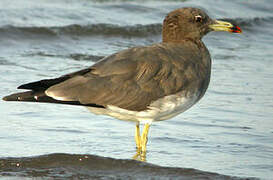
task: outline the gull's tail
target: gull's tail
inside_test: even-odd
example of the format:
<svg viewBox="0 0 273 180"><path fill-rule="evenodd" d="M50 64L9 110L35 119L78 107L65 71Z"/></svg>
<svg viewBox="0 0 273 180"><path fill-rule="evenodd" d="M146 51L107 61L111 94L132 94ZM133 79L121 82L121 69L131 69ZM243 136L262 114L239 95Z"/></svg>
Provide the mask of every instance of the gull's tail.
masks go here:
<svg viewBox="0 0 273 180"><path fill-rule="evenodd" d="M12 94L4 97L3 100L6 101L15 101L30 102L51 103L65 104L76 105L87 106L99 108L104 108L104 106L91 103L89 104L84 104L79 101L64 101L52 98L53 97L48 96L45 92L50 87L63 82L74 76L81 75L85 74L91 71L91 69L84 69L80 71L79 71L59 77L60 78L50 79L46 79L29 83L19 86L18 89L27 89L28 91L17 93Z"/></svg>

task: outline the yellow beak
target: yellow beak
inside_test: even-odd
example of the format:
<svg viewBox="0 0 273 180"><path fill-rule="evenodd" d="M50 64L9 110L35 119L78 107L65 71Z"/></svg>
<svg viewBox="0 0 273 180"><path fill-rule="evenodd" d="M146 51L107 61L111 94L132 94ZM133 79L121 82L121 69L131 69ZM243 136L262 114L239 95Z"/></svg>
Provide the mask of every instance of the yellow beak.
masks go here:
<svg viewBox="0 0 273 180"><path fill-rule="evenodd" d="M242 33L242 29L241 31L240 27L237 26L228 22L224 21L215 20L213 24L209 25L210 28L214 31L226 31L234 33Z"/></svg>

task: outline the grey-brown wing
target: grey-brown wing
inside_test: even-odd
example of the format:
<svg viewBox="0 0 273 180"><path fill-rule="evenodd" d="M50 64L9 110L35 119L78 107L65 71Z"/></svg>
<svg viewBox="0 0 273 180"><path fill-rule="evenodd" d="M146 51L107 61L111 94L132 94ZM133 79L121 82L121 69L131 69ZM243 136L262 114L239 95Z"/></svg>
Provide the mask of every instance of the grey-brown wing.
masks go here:
<svg viewBox="0 0 273 180"><path fill-rule="evenodd" d="M148 108L149 104L154 101L167 95L174 94L182 90L188 86L193 77L197 75L194 69L196 65L192 61L186 60L193 55L190 55L189 57L182 55L186 53L171 52L175 50L175 48L171 50L167 48L155 46L148 47L144 47L134 48L112 55L91 67L91 71L83 75L78 75L65 81L55 85L46 90L47 95L55 99L65 101L78 101L84 104L95 104L105 106L112 105L131 110L138 111L144 110ZM182 50L180 49L176 49L177 52ZM189 72L186 74L183 72Z"/></svg>

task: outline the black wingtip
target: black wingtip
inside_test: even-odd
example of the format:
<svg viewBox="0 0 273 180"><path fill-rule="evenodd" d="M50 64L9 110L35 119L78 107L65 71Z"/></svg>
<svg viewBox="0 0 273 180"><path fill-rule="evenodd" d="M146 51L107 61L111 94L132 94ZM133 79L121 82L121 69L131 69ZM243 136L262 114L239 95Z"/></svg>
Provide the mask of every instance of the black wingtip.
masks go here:
<svg viewBox="0 0 273 180"><path fill-rule="evenodd" d="M25 89L24 86L25 85L21 85L16 88L18 89Z"/></svg>
<svg viewBox="0 0 273 180"><path fill-rule="evenodd" d="M37 82L33 82L35 83L29 83L18 86L17 89L31 89L29 90L33 89L32 85Z"/></svg>

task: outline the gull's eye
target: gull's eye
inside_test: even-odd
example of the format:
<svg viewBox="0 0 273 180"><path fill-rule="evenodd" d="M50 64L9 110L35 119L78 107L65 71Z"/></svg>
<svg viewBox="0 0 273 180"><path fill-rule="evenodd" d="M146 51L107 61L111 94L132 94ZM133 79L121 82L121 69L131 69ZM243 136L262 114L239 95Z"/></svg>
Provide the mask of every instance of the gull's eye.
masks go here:
<svg viewBox="0 0 273 180"><path fill-rule="evenodd" d="M196 16L195 17L195 22L202 22L203 20L202 16L198 15Z"/></svg>

